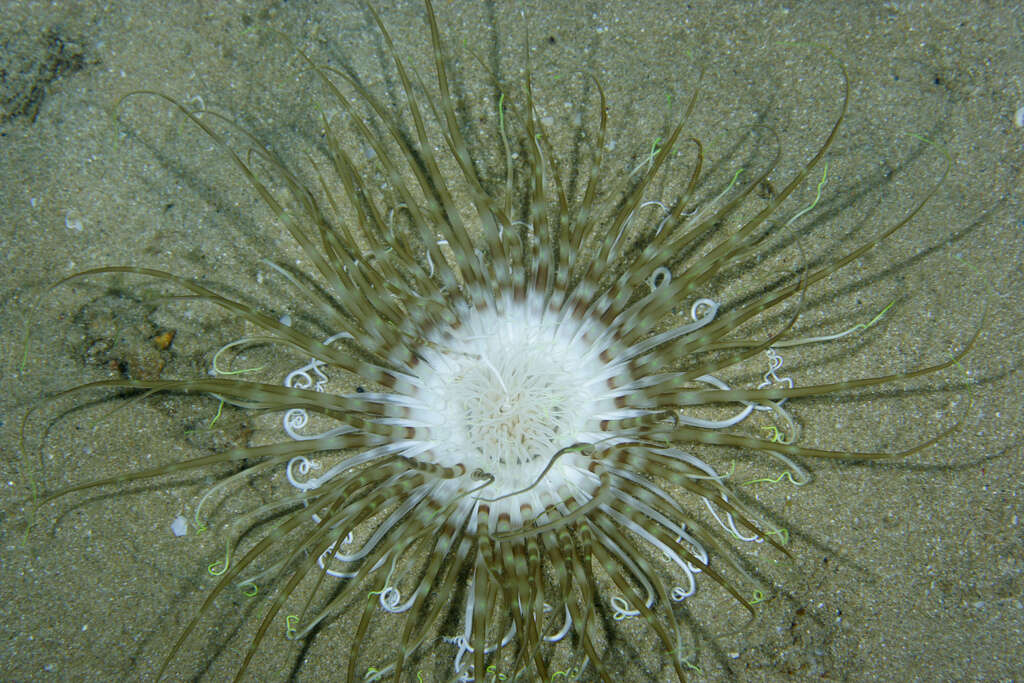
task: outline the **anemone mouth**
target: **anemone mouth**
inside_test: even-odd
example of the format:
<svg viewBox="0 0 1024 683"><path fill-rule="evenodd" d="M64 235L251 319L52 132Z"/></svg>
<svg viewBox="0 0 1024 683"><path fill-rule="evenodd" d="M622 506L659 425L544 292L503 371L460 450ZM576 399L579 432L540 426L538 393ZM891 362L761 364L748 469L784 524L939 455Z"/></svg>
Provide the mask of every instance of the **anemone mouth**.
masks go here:
<svg viewBox="0 0 1024 683"><path fill-rule="evenodd" d="M579 493L592 494L598 482L587 470L589 460L569 452L551 461L570 447L602 440L602 421L616 416L615 396L621 369L604 360L607 351L596 341L606 333L597 321L579 320L547 308L539 295L530 301L506 302L501 309L460 307L458 327L435 331L417 353L420 360L413 368L415 379L411 396L416 402L407 415L410 423L426 426L423 460L444 467L464 466L469 473L493 478L489 485L470 494L472 499L501 500L518 521L518 510L525 504L538 511Z"/></svg>

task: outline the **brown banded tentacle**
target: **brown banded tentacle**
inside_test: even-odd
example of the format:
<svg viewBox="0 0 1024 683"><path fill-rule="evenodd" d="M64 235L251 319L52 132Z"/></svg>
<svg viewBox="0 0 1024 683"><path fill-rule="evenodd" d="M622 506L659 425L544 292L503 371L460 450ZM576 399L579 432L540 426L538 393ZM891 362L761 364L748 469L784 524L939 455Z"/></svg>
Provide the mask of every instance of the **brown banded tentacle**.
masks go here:
<svg viewBox="0 0 1024 683"><path fill-rule="evenodd" d="M689 548L677 541L675 535L667 533L665 529L658 525L653 525L644 528L646 532L652 535L683 559L697 567L721 586L748 611L751 616L755 615L753 607L748 600L741 595L730 581L698 556ZM622 505L621 501L613 501L610 505Z"/></svg>
<svg viewBox="0 0 1024 683"><path fill-rule="evenodd" d="M599 476L600 484L589 499L582 503L577 503L573 497L563 502L569 511L548 522L540 524L527 525L514 530L500 531L494 535L495 540L504 541L532 536L547 530L556 528L573 523L581 517L585 517L594 509L603 503L608 496L608 490L610 483L610 477L603 467L596 463L591 466L591 471ZM552 508L548 508L547 512L549 516L556 511Z"/></svg>
<svg viewBox="0 0 1024 683"><path fill-rule="evenodd" d="M421 632L413 637L414 619L406 619L400 637L400 643L394 671L395 679L402 680L402 673L406 658L412 655L426 638L429 626L435 622L441 610L447 607L446 597L451 593L456 579L461 571L467 548L462 545L463 532L470 515L467 509L461 520L447 517L440 526L426 565L417 581L412 598L413 602L412 610L416 614L423 614L425 626ZM458 546L457 554L462 551L461 558L449 564L444 578L438 587L436 579L454 546ZM425 610L426 602L435 588L437 592L429 608Z"/></svg>
<svg viewBox="0 0 1024 683"><path fill-rule="evenodd" d="M40 501L39 506L71 493L111 484L142 480L218 464L245 460L266 458L276 463L282 463L298 456L328 450L337 450L368 445L366 435L348 433L308 440L298 443L280 443L251 447L238 447L222 452L134 472L130 472L66 487L48 494Z"/></svg>

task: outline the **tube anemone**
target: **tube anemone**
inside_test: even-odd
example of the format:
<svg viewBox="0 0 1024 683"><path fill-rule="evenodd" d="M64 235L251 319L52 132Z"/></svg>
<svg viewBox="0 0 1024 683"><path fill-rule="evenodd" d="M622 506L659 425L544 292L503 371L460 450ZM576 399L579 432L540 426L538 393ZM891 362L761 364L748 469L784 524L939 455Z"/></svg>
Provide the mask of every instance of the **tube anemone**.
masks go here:
<svg viewBox="0 0 1024 683"><path fill-rule="evenodd" d="M245 154L233 150L224 131L245 133L225 119L167 100L220 146L302 250L313 271L299 275L277 268L331 335L325 339L183 277L137 266L95 268L67 279L117 273L157 280L198 301L209 302L256 329L242 343L277 345L310 360L283 384L225 376L169 381L115 380L85 386L211 395L240 407L284 412L288 441L241 448L52 492L48 501L75 491L233 462L242 468L215 489L276 468L295 490L251 513L274 521L260 539L237 545L240 529L228 538L232 551L216 585L163 661L162 676L221 594L234 585L276 587L236 674L240 679L273 625L284 621L291 639L311 638L324 620L344 613L355 625L345 670L346 680L409 679L433 655L438 671L456 680L552 680L568 658L582 675L610 681L617 669L609 648L608 614L639 617L662 643L669 668L682 681L698 646L684 606L702 574L753 614L749 574L727 548L731 541L764 542L786 554L784 533L733 491L726 474L699 454L708 449L767 454L801 477L796 458L880 458L917 452L935 439L900 453L854 453L797 446L786 402L898 382L947 368L966 354L970 343L946 362L904 373L795 386L770 370L761 386L730 386L721 375L776 349L823 340L793 334L805 294L911 221L942 180L904 216L861 245L767 285L757 284L732 306L715 300L711 285L751 260L764 240L785 233L806 211L786 200L824 173L824 161L846 115L849 92L844 69L834 122L808 161L766 197L757 197L779 159L710 193L702 186L704 145L684 132L698 99L696 88L678 121L635 170L610 185L605 160L607 121L603 90L585 178L579 187L568 181L536 108L530 75L520 89L498 82L500 131L507 172L497 193L472 158L451 86L443 41L430 1L426 0L436 95L405 65L381 19L370 9L394 62L408 111L397 114L351 74L305 60L347 123L323 122L328 153L312 184L254 138ZM669 202L644 201L680 153L693 160L683 191ZM783 427L762 438L745 424L753 413L770 415ZM393 633L386 651L360 646L374 627ZM316 378L344 377L359 390L333 391ZM369 153L363 162L342 140L353 134ZM743 337L760 323L773 328L762 337Z"/></svg>

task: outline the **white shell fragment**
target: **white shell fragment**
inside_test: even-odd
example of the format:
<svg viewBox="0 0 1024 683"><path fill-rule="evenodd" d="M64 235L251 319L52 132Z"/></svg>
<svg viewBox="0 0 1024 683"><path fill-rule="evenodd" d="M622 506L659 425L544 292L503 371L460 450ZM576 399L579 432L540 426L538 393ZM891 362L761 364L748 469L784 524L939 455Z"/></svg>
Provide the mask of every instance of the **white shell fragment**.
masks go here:
<svg viewBox="0 0 1024 683"><path fill-rule="evenodd" d="M83 221L80 213L75 209L69 209L65 216L65 225L67 229L79 232L83 231Z"/></svg>
<svg viewBox="0 0 1024 683"><path fill-rule="evenodd" d="M173 534L178 538L187 534L188 527L187 518L183 515L178 515L173 521L170 528Z"/></svg>

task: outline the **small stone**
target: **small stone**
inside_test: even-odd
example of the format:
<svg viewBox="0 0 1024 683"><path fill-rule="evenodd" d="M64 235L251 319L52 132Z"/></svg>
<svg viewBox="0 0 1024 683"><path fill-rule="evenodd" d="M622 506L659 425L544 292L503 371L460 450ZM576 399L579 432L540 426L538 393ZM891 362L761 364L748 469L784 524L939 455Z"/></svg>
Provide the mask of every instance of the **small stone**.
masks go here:
<svg viewBox="0 0 1024 683"><path fill-rule="evenodd" d="M165 350L169 347L173 340L175 335L175 330L168 330L156 335L153 339L154 344L158 350Z"/></svg>

